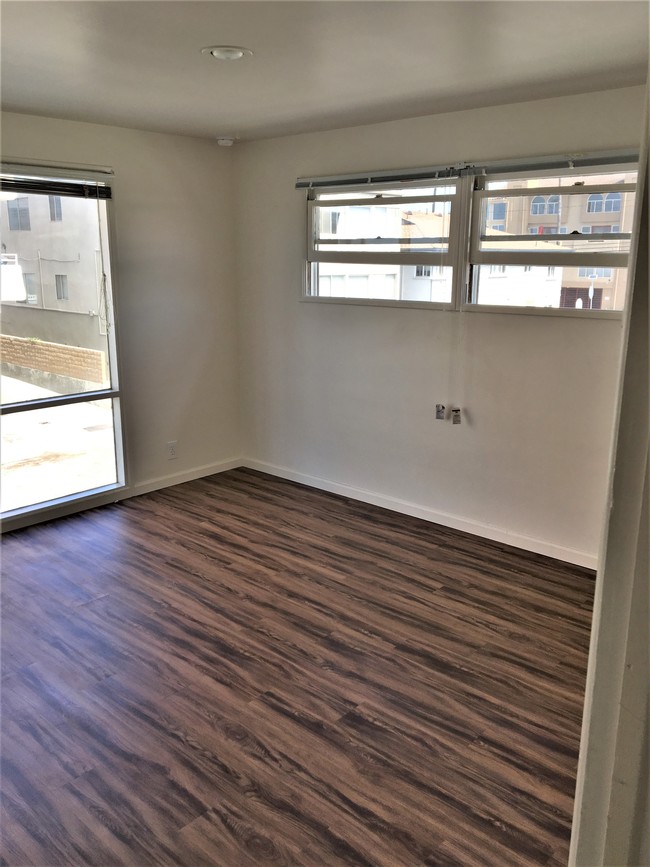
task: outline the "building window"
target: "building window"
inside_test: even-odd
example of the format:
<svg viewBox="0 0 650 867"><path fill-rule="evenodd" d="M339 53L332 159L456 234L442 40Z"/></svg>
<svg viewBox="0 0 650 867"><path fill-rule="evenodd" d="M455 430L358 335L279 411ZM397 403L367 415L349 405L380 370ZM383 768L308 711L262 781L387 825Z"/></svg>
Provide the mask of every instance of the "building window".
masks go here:
<svg viewBox="0 0 650 867"><path fill-rule="evenodd" d="M620 212L621 208L621 197L620 193L614 192L608 193L605 197L605 206L604 208L605 212Z"/></svg>
<svg viewBox="0 0 650 867"><path fill-rule="evenodd" d="M530 211L531 215L542 215L546 213L546 201L544 197L540 196L536 196L532 199Z"/></svg>
<svg viewBox="0 0 650 867"><path fill-rule="evenodd" d="M67 275L56 274L55 277L56 299L60 301L68 300L68 280Z"/></svg>
<svg viewBox="0 0 650 867"><path fill-rule="evenodd" d="M29 273L23 272L23 279L26 296L26 303L31 304L37 304L37 286L35 273Z"/></svg>
<svg viewBox="0 0 650 867"><path fill-rule="evenodd" d="M494 202L489 206L488 215L488 220L505 221L507 214L507 202Z"/></svg>
<svg viewBox="0 0 650 867"><path fill-rule="evenodd" d="M560 214L560 197L557 195L551 195L547 201L547 214Z"/></svg>
<svg viewBox="0 0 650 867"><path fill-rule="evenodd" d="M432 266L428 265L417 265L415 268L415 277L425 277L430 278L432 273Z"/></svg>
<svg viewBox="0 0 650 867"><path fill-rule="evenodd" d="M528 227L528 233L541 235L544 234L567 234L568 231L567 227L559 227L556 225L535 225Z"/></svg>
<svg viewBox="0 0 650 867"><path fill-rule="evenodd" d="M587 206L587 213L599 213L603 211L603 206L604 200L602 194L598 193L599 194L593 194L588 197Z"/></svg>
<svg viewBox="0 0 650 867"><path fill-rule="evenodd" d="M62 221L62 210L61 197L56 195L49 195L49 201L50 221Z"/></svg>
<svg viewBox="0 0 650 867"><path fill-rule="evenodd" d="M595 267L580 267L578 271L579 277L589 279L612 279L613 269L609 268Z"/></svg>
<svg viewBox="0 0 650 867"><path fill-rule="evenodd" d="M530 213L533 215L542 215L547 214L552 215L556 215L560 214L561 200L559 195L550 195L549 197L537 196L533 197L530 208Z"/></svg>
<svg viewBox="0 0 650 867"><path fill-rule="evenodd" d="M7 201L9 229L13 231L21 230L26 231L31 229L29 209L29 202L27 197L20 197Z"/></svg>

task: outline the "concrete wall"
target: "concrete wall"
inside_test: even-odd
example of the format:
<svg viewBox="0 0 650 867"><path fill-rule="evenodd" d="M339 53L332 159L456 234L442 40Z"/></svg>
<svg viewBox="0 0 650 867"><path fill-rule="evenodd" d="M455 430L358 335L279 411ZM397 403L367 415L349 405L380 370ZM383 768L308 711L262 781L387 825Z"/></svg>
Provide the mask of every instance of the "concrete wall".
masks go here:
<svg viewBox="0 0 650 867"><path fill-rule="evenodd" d="M240 353L245 454L253 466L572 561L595 566L603 517L621 344L621 322L506 313L458 312L299 302L305 249L306 194L293 188L296 177L635 146L639 146L644 88L632 88L242 144L235 149L239 230L237 258L241 330ZM436 402L464 407L466 423L459 427L433 421Z"/></svg>
<svg viewBox="0 0 650 867"><path fill-rule="evenodd" d="M235 290L234 286L232 154L207 140L13 114L2 115L3 156L24 160L110 166L115 170L113 210L115 230L113 240L116 268L112 276L118 301L118 319L128 458L132 488L135 492L215 471L241 453L238 402ZM166 441L178 440L178 458L170 463L166 456Z"/></svg>
<svg viewBox="0 0 650 867"><path fill-rule="evenodd" d="M106 335L100 332L98 317L83 313L72 312L63 314L57 310L45 310L25 305L2 304L0 311L2 321L3 333L26 338L41 338L44 334L51 341L68 345L76 345L105 352L107 343Z"/></svg>

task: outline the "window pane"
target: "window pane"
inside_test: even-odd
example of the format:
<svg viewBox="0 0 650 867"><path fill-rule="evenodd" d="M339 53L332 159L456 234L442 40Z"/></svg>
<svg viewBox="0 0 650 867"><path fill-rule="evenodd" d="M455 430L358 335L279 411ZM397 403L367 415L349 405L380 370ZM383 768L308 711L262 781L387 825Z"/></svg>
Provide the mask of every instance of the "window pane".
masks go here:
<svg viewBox="0 0 650 867"><path fill-rule="evenodd" d="M452 284L453 268L444 266L432 265L387 265L336 263L314 263L312 270L311 294L323 297L357 298L384 300L420 301L438 303L450 303L452 295Z"/></svg>
<svg viewBox="0 0 650 867"><path fill-rule="evenodd" d="M492 224L490 207L495 199L482 199L481 234L490 240L480 242L480 250L547 252L562 251L627 253L630 248L629 240L600 240L596 243L585 244L581 236L615 232L628 233L632 232L635 192L609 192L589 191L589 187L617 184L635 184L637 179L636 170L625 170L585 174L568 173L564 176L514 177L489 181L485 189L492 191L521 191L521 195L507 199L508 207L504 230ZM568 235L562 242L544 242L533 246L527 243L511 241L513 236L542 236L550 233ZM575 193L576 187L586 188L584 194L574 195L551 194L542 196L534 191L543 187L571 188Z"/></svg>
<svg viewBox="0 0 650 867"><path fill-rule="evenodd" d="M593 194L588 196L587 203L587 212L592 213L600 213L603 209L603 196L600 194Z"/></svg>
<svg viewBox="0 0 650 867"><path fill-rule="evenodd" d="M62 221L62 212L61 197L56 195L49 195L50 219L53 221Z"/></svg>
<svg viewBox="0 0 650 867"><path fill-rule="evenodd" d="M396 189L383 188L373 185L373 192L362 191L319 192L317 194L317 200L324 202L329 200L358 199L364 199L375 200L378 195L386 197L407 197L420 196L447 195L454 196L457 186L453 183L429 187L410 187L406 185Z"/></svg>
<svg viewBox="0 0 650 867"><path fill-rule="evenodd" d="M57 300L68 300L68 296L67 275L59 274L55 274L55 284L56 296Z"/></svg>
<svg viewBox="0 0 650 867"><path fill-rule="evenodd" d="M113 423L113 408L111 399L46 409L29 410L2 416L2 463L1 508L3 512L116 483L117 479ZM5 384L8 394L23 394L24 383L10 380ZM38 387L31 387L31 397L42 396Z"/></svg>
<svg viewBox="0 0 650 867"><path fill-rule="evenodd" d="M485 305L545 308L620 310L624 307L627 276L627 268L578 268L546 266L481 265L475 268L475 303Z"/></svg>
<svg viewBox="0 0 650 867"><path fill-rule="evenodd" d="M315 249L325 251L365 252L369 255L380 252L447 252L451 210L451 201L435 201L430 203L376 204L331 207L321 206L315 208L316 216L315 226L317 234Z"/></svg>
<svg viewBox="0 0 650 867"><path fill-rule="evenodd" d="M506 220L496 225L491 218L493 204L491 199L481 198L481 221L479 249L483 251L546 253L596 252L607 253L628 253L630 248L630 239L615 239L606 237L615 230L610 218L604 213L589 211L589 195L550 196L544 214L535 212L535 196L523 194L509 198ZM621 194L622 220L616 226L616 232L630 233L632 228L635 192ZM549 234L562 234L562 239L544 239Z"/></svg>
<svg viewBox="0 0 650 867"><path fill-rule="evenodd" d="M7 195L7 211L8 227L10 231L29 231L31 227L28 197L17 197L14 195ZM4 216L4 208L3 210L3 218Z"/></svg>
<svg viewBox="0 0 650 867"><path fill-rule="evenodd" d="M24 394L28 394L30 386L42 387L55 394L72 394L103 389L111 386L109 357L110 301L110 277L107 252L103 257L101 250L108 251L104 201L67 196L62 206L59 197L38 193L11 199L14 194L3 192L0 218L4 247L2 259L2 372L25 385ZM12 211L22 226L26 213L30 222L30 232L8 232ZM28 400L18 389L12 388L13 400ZM102 277L102 259L106 281ZM8 402L3 391L2 403ZM66 219L60 219L63 208Z"/></svg>

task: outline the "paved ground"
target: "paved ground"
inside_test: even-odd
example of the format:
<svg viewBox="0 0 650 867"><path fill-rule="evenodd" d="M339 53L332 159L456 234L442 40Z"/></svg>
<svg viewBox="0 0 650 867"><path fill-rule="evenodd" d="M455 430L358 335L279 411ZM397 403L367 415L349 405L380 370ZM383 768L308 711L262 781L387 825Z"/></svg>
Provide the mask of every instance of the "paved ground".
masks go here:
<svg viewBox="0 0 650 867"><path fill-rule="evenodd" d="M4 416L2 420L2 463L1 508L3 512L113 483L116 478L111 400L98 402L37 410ZM3 404L53 396L53 392L3 375L1 385Z"/></svg>

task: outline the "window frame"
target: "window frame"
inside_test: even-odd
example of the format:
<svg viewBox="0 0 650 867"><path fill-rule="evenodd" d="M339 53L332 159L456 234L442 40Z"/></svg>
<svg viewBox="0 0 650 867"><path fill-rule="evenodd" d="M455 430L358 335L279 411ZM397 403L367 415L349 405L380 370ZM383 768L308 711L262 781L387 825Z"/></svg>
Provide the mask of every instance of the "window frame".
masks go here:
<svg viewBox="0 0 650 867"><path fill-rule="evenodd" d="M308 212L319 192L329 195L339 192L347 196L356 191L367 193L387 189L457 185L452 207L453 218L449 232L449 252L454 246L454 255L450 264L454 269L451 300L446 303L395 299L336 297L311 294L311 214L307 220L307 240L300 299L307 302L348 305L422 308L460 312L498 313L603 319L621 319L625 308L612 310L479 304L472 300L478 263L474 259L480 210L477 206L477 191L484 197L507 199L525 195L521 189L485 190L486 182L519 178L550 178L548 187L529 188L531 195L543 199L545 213L550 195L580 195L613 192L638 192L638 182L558 187L552 180L574 171L577 176L639 172L638 154L625 152L590 155L586 161L577 165L559 158L540 159L539 168L531 160L520 168L505 160L482 169L475 165L461 166L425 175L423 171L402 179L408 171L391 173L380 173L366 180L361 176L337 179L320 178L298 179L296 188L307 192ZM528 266L592 267L629 268L629 253L571 253L570 266L566 259L558 259L558 254L536 254L531 263L530 254L519 252L506 254L482 251L482 256L491 257L491 261L482 263ZM544 233L544 240L567 240L568 228L562 225L556 233ZM611 240L632 240L633 232L619 232L605 235ZM327 199L327 206L350 204L350 200ZM562 218L562 203L560 199L557 217ZM521 241L530 241L531 229ZM439 261L421 263L439 266ZM417 264L411 260L401 264ZM637 197L633 207L639 207ZM454 230L458 235L454 244Z"/></svg>
<svg viewBox="0 0 650 867"><path fill-rule="evenodd" d="M531 199L530 210L530 216L542 216L546 215L547 202L545 197L538 194Z"/></svg>
<svg viewBox="0 0 650 867"><path fill-rule="evenodd" d="M621 213L621 198L620 193L614 192L610 192L605 195L604 200L603 213ZM608 207L608 205L613 203L617 203L617 207Z"/></svg>
<svg viewBox="0 0 650 867"><path fill-rule="evenodd" d="M301 296L302 301L367 306L378 306L458 310L461 296L465 283L463 264L467 220L464 215L467 196L461 192L466 189L468 178L451 176L437 179L430 178L405 182L390 181L368 185L329 186L322 189L308 191L307 206L307 234L306 257ZM319 207L341 208L355 206L426 203L437 201L451 202L449 231L446 253L414 252L337 252L315 250L315 229L319 223L313 212ZM318 263L328 261L333 263L368 264L395 264L401 266L451 267L453 271L450 300L446 302L335 296L324 296L312 293L313 283L313 269ZM378 197L397 188L404 191L449 186L456 187L455 193L388 196L379 202ZM316 197L320 192L328 196L339 193L344 197L321 200ZM366 198L346 198L354 193L363 193ZM376 195L371 199L367 198L369 189Z"/></svg>
<svg viewBox="0 0 650 867"><path fill-rule="evenodd" d="M604 207L605 199L601 192L593 192L589 197L586 204L586 213L604 213ZM592 203L595 207L591 208Z"/></svg>
<svg viewBox="0 0 650 867"><path fill-rule="evenodd" d="M561 216L561 200L560 196L556 194L551 194L547 199L547 214L553 216Z"/></svg>
<svg viewBox="0 0 650 867"><path fill-rule="evenodd" d="M489 173L476 177L472 197L469 239L467 288L459 309L464 312L500 313L610 319L622 319L624 310L608 310L594 309L480 304L471 299L476 287L477 266L482 265L504 264L509 265L549 267L568 266L561 253L536 253L533 262L531 254L523 252L509 253L479 250L481 212L480 201L484 198L514 198L525 195L522 189L504 190L485 190L486 183L517 178L531 178L558 177L558 169L544 170L528 170L524 172ZM608 192L637 192L637 183L608 184L604 183L577 187L561 187L553 186L528 189L528 194L544 198L546 204L550 195L592 195L598 193L602 195ZM624 268L629 266L629 253L603 253L585 252L571 255L570 266ZM638 164L612 165L594 166L575 170L582 175L638 171ZM584 235L591 240L595 237L622 240L631 239L632 233L597 233L589 232ZM567 233L558 232L554 233L545 233L541 236L547 241L567 239ZM531 233L512 238L530 242ZM593 259L594 255L598 256L596 265Z"/></svg>
<svg viewBox="0 0 650 867"><path fill-rule="evenodd" d="M50 218L50 222L62 222L62 205L61 196L56 194L48 194L48 199Z"/></svg>
<svg viewBox="0 0 650 867"><path fill-rule="evenodd" d="M69 301L68 274L55 274L55 296L57 301Z"/></svg>
<svg viewBox="0 0 650 867"><path fill-rule="evenodd" d="M7 200L8 220L8 225L9 231L31 231L31 217L29 209L29 200L28 196L18 196L14 199ZM23 225L24 220L23 218L26 213L27 226ZM24 200L26 204L22 206L18 204ZM13 222L18 224L12 226L12 216Z"/></svg>
<svg viewBox="0 0 650 867"><path fill-rule="evenodd" d="M110 327L107 331L109 350L107 360L110 379L110 386L93 391L71 393L0 405L0 416L109 399L112 405L113 434L116 475L116 481L101 486L2 512L2 532L8 532L46 520L78 512L115 501L131 486L125 429L125 413L118 332L119 310L117 280L118 269L115 261L116 235L114 210L112 206L112 180L115 174L111 168L77 168L44 163L33 164L7 158L1 165L2 175L16 178L27 185L26 192L46 196L59 193L58 187L62 188L61 195L83 198L95 198L103 200L105 217L103 228L108 247L103 253L108 281L111 308Z"/></svg>

